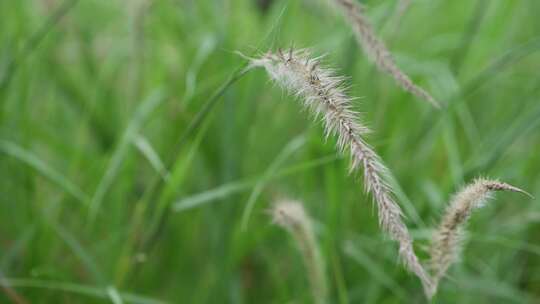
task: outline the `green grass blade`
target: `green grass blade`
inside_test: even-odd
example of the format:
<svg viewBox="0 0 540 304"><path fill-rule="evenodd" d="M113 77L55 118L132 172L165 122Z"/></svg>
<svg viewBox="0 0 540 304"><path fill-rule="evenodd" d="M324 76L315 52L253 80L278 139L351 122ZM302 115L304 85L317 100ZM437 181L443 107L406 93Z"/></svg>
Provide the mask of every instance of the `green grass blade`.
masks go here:
<svg viewBox="0 0 540 304"><path fill-rule="evenodd" d="M387 275L384 269L382 268L374 261L363 251L359 247L354 245L350 241L345 244L343 249L345 254L351 258L360 265L368 271L372 279L376 280L390 292L396 296L404 302L407 302L407 294L405 290L397 282Z"/></svg>
<svg viewBox="0 0 540 304"><path fill-rule="evenodd" d="M47 35L73 7L77 4L79 0L65 0L49 17L42 25L25 43L19 55L8 63L2 79L0 79L0 95L8 87L14 75L27 58L42 42Z"/></svg>
<svg viewBox="0 0 540 304"><path fill-rule="evenodd" d="M123 304L123 301L121 296L116 288L112 286L110 286L106 288L107 294L111 300L113 304Z"/></svg>
<svg viewBox="0 0 540 304"><path fill-rule="evenodd" d="M161 159L158 154L147 139L147 138L139 134L134 138L133 142L136 147L147 160L154 169L166 182L169 177L169 173L165 167Z"/></svg>
<svg viewBox="0 0 540 304"><path fill-rule="evenodd" d="M46 178L60 187L64 191L72 196L80 202L86 205L89 200L88 196L80 188L59 172L55 170L31 152L26 150L14 143L0 139L0 152L10 156L24 163Z"/></svg>
<svg viewBox="0 0 540 304"><path fill-rule="evenodd" d="M270 165L264 174L263 178L256 184L246 204L246 206L242 215L241 226L242 230L245 230L257 199L261 193L264 187L271 177L275 175L280 166L295 152L298 150L305 144L306 140L304 135L300 135L292 139L281 151Z"/></svg>
<svg viewBox="0 0 540 304"><path fill-rule="evenodd" d="M123 134L108 164L104 174L98 185L90 203L89 216L88 215L89 224L92 225L101 207L105 195L112 184L121 166L122 162L129 150L130 144L148 117L159 104L164 100L165 96L163 92L159 90L156 90L149 95L139 106Z"/></svg>
<svg viewBox="0 0 540 304"><path fill-rule="evenodd" d="M205 205L227 197L231 195L247 191L263 180L265 174L263 174L255 178L240 180L224 184L212 189L207 190L202 192L185 197L173 203L173 211L180 212ZM329 155L324 157L294 165L278 171L267 179L273 180L304 172L330 163L340 158L336 155Z"/></svg>
<svg viewBox="0 0 540 304"><path fill-rule="evenodd" d="M9 247L9 249L2 252L2 257L0 261L0 268L3 272L9 270L15 260L28 245L34 237L36 233L36 226L35 224L28 227L25 231L21 233L21 236L17 238L13 245Z"/></svg>
<svg viewBox="0 0 540 304"><path fill-rule="evenodd" d="M53 228L56 232L73 252L82 263L84 266L93 277L96 283L101 284L105 284L106 281L102 271L100 269L94 258L85 250L81 244L76 238L76 237L63 227L58 224L52 224Z"/></svg>
<svg viewBox="0 0 540 304"><path fill-rule="evenodd" d="M9 286L15 288L32 288L54 290L52 291L72 293L97 298L106 299L110 298L107 288L102 288L68 282L62 282L45 280L12 278L5 278L5 283ZM163 304L167 303L163 301L125 292L119 292L118 295L121 299L127 303L140 304Z"/></svg>

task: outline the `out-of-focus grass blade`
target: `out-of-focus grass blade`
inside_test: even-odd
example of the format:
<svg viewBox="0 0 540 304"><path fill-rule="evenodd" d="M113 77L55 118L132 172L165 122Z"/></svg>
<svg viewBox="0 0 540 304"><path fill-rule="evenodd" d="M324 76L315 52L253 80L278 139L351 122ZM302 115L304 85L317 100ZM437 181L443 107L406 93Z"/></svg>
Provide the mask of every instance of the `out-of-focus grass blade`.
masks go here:
<svg viewBox="0 0 540 304"><path fill-rule="evenodd" d="M337 250L332 250L332 252L329 256L333 277L335 283L339 301L340 304L345 304L350 303L345 278L343 274L342 266L339 261L338 256Z"/></svg>
<svg viewBox="0 0 540 304"><path fill-rule="evenodd" d="M103 274L96 262L86 250L82 246L78 240L68 231L61 226L57 224L52 224L53 228L57 233L73 252L81 261L85 267L92 275L96 283L103 284L106 282Z"/></svg>
<svg viewBox="0 0 540 304"><path fill-rule="evenodd" d="M68 12L77 4L79 0L65 0L49 17L33 35L26 41L19 55L11 60L7 65L6 71L1 79L0 77L0 93L4 92L4 89L7 88L11 80L19 67L23 64L26 59L41 43L47 35Z"/></svg>
<svg viewBox="0 0 540 304"><path fill-rule="evenodd" d="M229 88L250 70L246 68L249 64L245 63L240 66L231 74L226 82L222 84L202 106L181 135L172 151L180 151L185 148L186 144L193 133L198 132L187 154L174 153L175 158L166 161L167 167L171 168L169 176L162 188L158 179L155 179L151 186L147 190L142 200L148 203L141 206L141 210L138 214L142 215L153 195L155 190L161 188L157 204L154 215L150 222L148 237L146 243L149 248L158 237L159 229L165 225L166 221L167 209L169 208L174 195L176 195L178 188L183 181L187 171L211 120L207 118L211 115L213 110L221 98ZM140 216L135 219L135 222L141 223ZM125 269L118 272L125 273Z"/></svg>
<svg viewBox="0 0 540 304"><path fill-rule="evenodd" d="M249 179L236 181L224 184L218 187L180 199L173 204L173 211L179 212L198 207L205 204L211 203L219 199L222 199L234 194L243 192L250 189L260 182L263 176L258 176L260 177ZM277 171L277 173L269 178L270 180L277 179L312 169L339 159L338 155L330 155L296 165Z"/></svg>
<svg viewBox="0 0 540 304"><path fill-rule="evenodd" d="M444 195L441 190L439 185L433 180L428 179L422 182L421 187L427 198L427 202L430 206L432 210L443 210L444 203L446 204Z"/></svg>
<svg viewBox="0 0 540 304"><path fill-rule="evenodd" d="M421 227L425 227L425 223L424 223L411 200L410 200L397 180L390 170L386 173L388 181L394 191L394 194L398 200L400 204L406 212L407 215L414 221L415 225Z"/></svg>
<svg viewBox="0 0 540 304"><path fill-rule="evenodd" d="M23 250L27 245L33 238L36 233L36 229L35 224L28 227L9 249L3 252L2 253L2 258L0 261L0 269L3 271L7 271L17 256L19 256Z"/></svg>
<svg viewBox="0 0 540 304"><path fill-rule="evenodd" d="M59 60L54 58L48 58L44 63L50 80L61 95L64 96L70 107L82 117L81 125L88 125L89 130L97 140L97 144L103 149L109 149L114 144L115 134L110 122L107 118L96 106L93 95L96 93L89 92L85 78L82 77L79 70L71 70Z"/></svg>
<svg viewBox="0 0 540 304"><path fill-rule="evenodd" d="M245 63L240 66L231 74L226 82L222 84L204 104L194 117L181 135L179 140L176 145L175 151L178 151L183 148L188 139L195 131L199 129L202 123L205 122L207 117L218 104L218 103L221 98L229 88L246 74L250 70L246 68L249 64Z"/></svg>
<svg viewBox="0 0 540 304"><path fill-rule="evenodd" d="M207 35L203 37L201 43L194 60L191 66L186 74L185 81L186 82L185 87L184 99L187 104L192 98L194 94L195 90L197 86L197 81L198 73L201 67L206 60L215 50L217 43L215 35Z"/></svg>
<svg viewBox="0 0 540 304"><path fill-rule="evenodd" d="M11 142L0 139L0 151L5 154L9 155L33 168L37 172L59 186L65 191L82 203L87 204L89 200L88 196L77 186L60 173L52 168L34 154Z"/></svg>
<svg viewBox="0 0 540 304"><path fill-rule="evenodd" d="M189 176L191 165L197 153L200 144L210 124L211 120L206 120L198 131L197 135L190 146L188 151L178 156L173 164L171 172L166 182L162 191L160 192L154 214L150 220L150 224L146 228L147 234L145 242L145 246L149 248L153 245L158 238L160 230L166 223L169 208L173 196L176 195L185 178ZM121 281L129 271L129 264L125 258L117 271L117 281ZM137 218L134 222L139 223L142 218ZM147 200L147 204L143 206L148 206L149 202ZM141 211L139 215L144 214Z"/></svg>
<svg viewBox="0 0 540 304"><path fill-rule="evenodd" d="M521 291L518 288L514 288L510 285L500 281L494 281L487 278L470 277L460 276L458 280L453 282L458 286L460 290L467 291L477 296L481 295L488 296L504 300L504 303L538 303L539 299L535 299L530 295Z"/></svg>
<svg viewBox="0 0 540 304"><path fill-rule="evenodd" d="M488 82L501 74L501 72L512 64L536 52L540 51L540 37L536 37L523 44L508 51L497 59L489 66L480 72L476 77L471 80L454 96L450 98L450 102L447 103L444 110L438 112L442 115L434 115L434 110L430 110L432 113L426 116L427 118L422 125L423 126L416 139L418 142L428 140L427 134L434 129L434 125L442 121L443 118L448 116L457 105L464 101L466 97L473 93Z"/></svg>
<svg viewBox="0 0 540 304"><path fill-rule="evenodd" d="M18 293L10 286L6 282L5 277L0 269L0 288L7 298L11 300L10 302L12 303L21 304L25 304L29 303L29 301L25 299L22 295Z"/></svg>
<svg viewBox="0 0 540 304"><path fill-rule="evenodd" d="M242 230L246 230L248 222L256 201L263 189L267 182L271 177L275 175L280 166L295 152L299 149L305 144L306 140L304 135L300 135L292 139L282 150L270 165L264 174L263 178L257 183L252 191L248 200L242 216L241 224Z"/></svg>
<svg viewBox="0 0 540 304"><path fill-rule="evenodd" d="M397 282L387 275L385 270L378 266L378 263L374 261L364 252L350 241L348 241L344 246L343 250L345 254L361 265L362 267L366 269L374 280L376 280L386 287L388 291L392 293L401 300L405 303L408 299L406 291L402 288L400 286Z"/></svg>
<svg viewBox="0 0 540 304"><path fill-rule="evenodd" d="M197 113L184 132L181 136L176 146L178 150L183 147L188 138L202 123L215 107L220 99L228 89L252 69L248 69L249 63L244 63L236 68L225 83L220 86L208 100ZM272 35L279 27L282 16L286 10L288 4L284 4L281 13L266 35L259 41L259 45L265 44L270 40Z"/></svg>
<svg viewBox="0 0 540 304"><path fill-rule="evenodd" d="M201 206L201 205L209 203L218 199L221 199L230 195L241 192L246 191L252 187L257 181L237 181L222 185L216 188L199 193L186 198L181 199L173 204L173 211L178 212Z"/></svg>
<svg viewBox="0 0 540 304"><path fill-rule="evenodd" d="M459 145L458 141L456 137L455 128L454 124L451 119L445 119L444 137L444 141L448 157L450 173L454 185L459 185L463 184L463 170L461 158L459 154Z"/></svg>
<svg viewBox="0 0 540 304"><path fill-rule="evenodd" d="M107 299L110 298L107 288L101 288L97 287L66 282L49 281L45 280L10 278L5 278L5 283L9 286L15 288L31 288L46 289L71 293L83 295L98 298ZM167 302L126 292L117 292L121 299L127 303L140 304L163 304Z"/></svg>
<svg viewBox="0 0 540 304"><path fill-rule="evenodd" d="M470 54L471 46L475 40L474 38L476 37L486 15L489 10L490 1L486 0L477 0L474 8L471 12L468 23L462 34L461 40L459 46L455 48L455 51L451 59L451 63L452 69L456 74L459 74L464 63Z"/></svg>
<svg viewBox="0 0 540 304"><path fill-rule="evenodd" d="M163 190L160 194L155 214L151 222L150 228L148 230L152 234L161 226L165 212L166 212L172 201L173 196L177 193L185 178L189 176L191 165L196 155L202 140L210 124L211 120L206 120L200 128L196 137L191 144L186 152L186 153L179 155L174 164L171 171L170 176L165 185Z"/></svg>
<svg viewBox="0 0 540 304"><path fill-rule="evenodd" d="M502 136L498 136L498 141L487 149L482 149L482 153L478 157L474 158L468 162L468 169L466 172L466 177L471 177L492 167L517 140L526 135L540 124L540 105L529 115L525 116L516 123L515 126L509 128Z"/></svg>
<svg viewBox="0 0 540 304"><path fill-rule="evenodd" d="M140 104L126 129L109 162L103 177L100 181L90 203L89 218L90 225L92 224L100 208L105 195L111 185L119 170L123 160L128 152L131 141L139 131L146 119L160 103L164 100L165 96L161 90L157 90L152 93Z"/></svg>
<svg viewBox="0 0 540 304"><path fill-rule="evenodd" d="M511 239L504 237L494 235L486 236L476 233L469 233L471 242L481 242L495 244L509 248L515 250L519 250L527 252L536 255L540 258L540 246L538 245L532 244L525 241L520 241Z"/></svg>
<svg viewBox="0 0 540 304"><path fill-rule="evenodd" d="M500 72L522 59L530 55L540 51L540 36L529 40L529 41L509 50L497 59L489 66L478 74L474 79L469 82L460 95L465 96L471 94L490 80L500 75Z"/></svg>
<svg viewBox="0 0 540 304"><path fill-rule="evenodd" d="M108 286L106 289L107 293L113 304L123 304L123 302L122 298L117 289L113 286Z"/></svg>
<svg viewBox="0 0 540 304"><path fill-rule="evenodd" d="M148 160L151 165L158 173L166 182L169 177L169 173L165 167L161 159L155 150L147 139L143 136L139 134L134 138L133 142L134 144L144 157Z"/></svg>

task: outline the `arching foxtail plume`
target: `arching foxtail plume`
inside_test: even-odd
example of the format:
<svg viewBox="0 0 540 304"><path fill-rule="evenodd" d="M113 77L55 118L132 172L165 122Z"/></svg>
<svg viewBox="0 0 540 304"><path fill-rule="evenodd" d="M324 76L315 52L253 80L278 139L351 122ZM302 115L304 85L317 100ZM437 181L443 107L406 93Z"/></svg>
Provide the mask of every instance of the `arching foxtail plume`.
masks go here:
<svg viewBox="0 0 540 304"><path fill-rule="evenodd" d="M436 293L438 284L445 274L450 266L458 260L464 233L464 227L470 217L473 210L482 207L492 196L493 192L498 191L508 191L519 192L531 196L528 193L514 186L498 181L478 178L455 195L451 201L445 212L438 228L433 235L430 250L431 259L430 264L434 284L432 290L427 294L430 298Z"/></svg>
<svg viewBox="0 0 540 304"><path fill-rule="evenodd" d="M306 213L301 202L289 200L281 200L276 203L271 210L273 222L287 230L293 237L302 255L307 272L307 276L310 282L314 303L319 304L323 304L328 303L328 290L324 262L313 230L312 221Z"/></svg>
<svg viewBox="0 0 540 304"><path fill-rule="evenodd" d="M305 107L313 111L316 117L321 117L326 131L326 136L332 134L337 136L338 149L342 152L349 151L352 159L351 171L358 170L363 166L365 190L372 194L377 205L380 226L391 238L399 243L399 254L406 267L419 277L426 291L432 288L430 278L420 263L413 249L413 242L407 228L402 220L402 211L394 199L390 187L386 182L386 174L387 170L378 156L362 137L369 130L357 120L358 114L352 110L351 98L348 97L342 85L343 78L335 75L332 71L321 67L319 63L319 58L312 58L307 50L290 50L285 52L269 53L258 59L251 59L251 67L258 66L264 67L272 79L281 86L299 97Z"/></svg>
<svg viewBox="0 0 540 304"><path fill-rule="evenodd" d="M434 106L438 108L440 107L439 103L426 91L422 88L416 85L396 64L390 52L387 48L383 41L378 38L372 26L360 5L353 0L330 0L342 13L353 30L361 47L370 59L376 64L379 69L393 77L399 86L412 94L429 102Z"/></svg>

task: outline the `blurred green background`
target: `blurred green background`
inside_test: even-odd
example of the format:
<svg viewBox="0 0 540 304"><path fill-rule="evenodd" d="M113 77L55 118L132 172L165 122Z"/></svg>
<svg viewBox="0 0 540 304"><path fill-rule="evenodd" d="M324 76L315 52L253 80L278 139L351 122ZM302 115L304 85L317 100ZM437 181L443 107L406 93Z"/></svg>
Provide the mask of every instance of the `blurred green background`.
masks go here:
<svg viewBox="0 0 540 304"><path fill-rule="evenodd" d="M425 303L419 281L397 263L397 246L380 232L372 199L363 192L361 174L348 174L348 159L335 153L334 139L324 140L322 127L313 121L295 100L269 81L264 71L256 70L235 78L245 62L235 51L251 56L280 47L309 47L347 79L351 95L361 97L353 104L374 132L368 139L392 171L398 202L402 205L419 254L425 260L430 233L452 193L476 176L499 178L540 197L540 0L416 0L400 19L395 0L363 1L377 31L392 51L399 66L445 105L439 112L397 87L392 79L380 73L367 60L341 16L317 0L66 0L0 0L0 303L311 303L310 292L301 258L291 236L272 223L266 211L276 199L286 196L301 200L316 222L317 234L326 263L332 303ZM500 194L489 206L474 214L461 263L452 267L434 302L442 303L540 303L540 201L513 194ZM240 227L247 204L254 204L246 229Z"/></svg>

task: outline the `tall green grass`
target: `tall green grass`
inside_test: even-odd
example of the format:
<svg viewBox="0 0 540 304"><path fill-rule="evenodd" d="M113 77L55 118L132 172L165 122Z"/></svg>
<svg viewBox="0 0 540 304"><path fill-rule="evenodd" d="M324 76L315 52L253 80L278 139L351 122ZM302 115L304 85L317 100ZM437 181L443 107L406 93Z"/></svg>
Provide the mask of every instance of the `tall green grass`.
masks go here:
<svg viewBox="0 0 540 304"><path fill-rule="evenodd" d="M30 0L0 2L0 303L310 303L311 297L303 266L286 235L270 225L265 211L278 195L301 199L312 218L326 263L331 303L376 303L425 302L419 282L396 265L396 246L380 232L371 199L361 191L358 175L347 175L349 160L336 154L334 141L321 139L322 127L314 127L295 101L270 84L262 70L239 74L245 62L235 51L250 55L280 47L310 47L348 77L351 95L362 97L353 104L375 132L368 138L393 172L392 182L421 257L426 259L430 233L452 192L480 173L509 182L540 198L540 77L540 25L538 0L506 1L414 1L399 21L394 18L396 1L365 1L368 16L404 71L446 106L438 111L399 89L390 78L379 73L362 53L344 21L317 1L275 1L265 13L251 0L158 1ZM501 193L498 203L485 208L470 220L470 240L462 255L462 262L451 269L448 279L441 283L437 303L532 303L540 301L539 201ZM290 146L300 137L303 145Z"/></svg>

